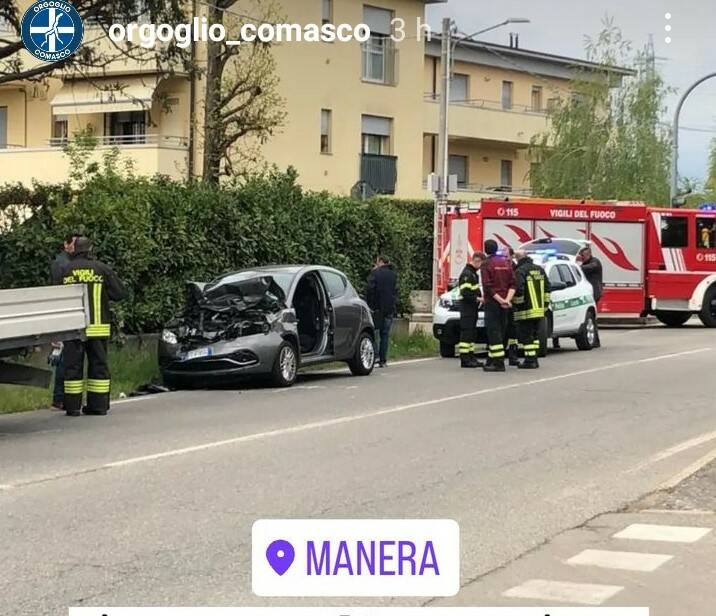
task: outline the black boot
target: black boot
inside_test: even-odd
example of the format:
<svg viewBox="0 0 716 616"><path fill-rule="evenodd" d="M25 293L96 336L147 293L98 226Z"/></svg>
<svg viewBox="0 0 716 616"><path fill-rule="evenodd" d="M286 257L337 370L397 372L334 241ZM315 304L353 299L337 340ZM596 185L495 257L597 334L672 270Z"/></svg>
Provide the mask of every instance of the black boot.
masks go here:
<svg viewBox="0 0 716 616"><path fill-rule="evenodd" d="M489 362L482 368L486 372L504 372L506 371L504 359L497 359L494 358L487 361Z"/></svg>
<svg viewBox="0 0 716 616"><path fill-rule="evenodd" d="M510 366L519 366L519 361L518 357L517 346L511 345L508 350L508 362Z"/></svg>
<svg viewBox="0 0 716 616"><path fill-rule="evenodd" d="M477 368L483 365L473 353L467 353L461 355L461 368Z"/></svg>
<svg viewBox="0 0 716 616"><path fill-rule="evenodd" d="M538 358L534 357L528 357L517 367L520 369L535 369L539 368Z"/></svg>

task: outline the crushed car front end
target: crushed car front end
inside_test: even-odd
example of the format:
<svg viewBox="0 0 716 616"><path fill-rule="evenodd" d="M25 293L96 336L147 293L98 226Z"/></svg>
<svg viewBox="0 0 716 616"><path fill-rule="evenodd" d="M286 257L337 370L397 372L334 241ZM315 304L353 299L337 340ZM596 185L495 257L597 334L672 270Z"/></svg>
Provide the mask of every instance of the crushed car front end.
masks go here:
<svg viewBox="0 0 716 616"><path fill-rule="evenodd" d="M166 325L159 341L158 356L164 383L172 387L199 387L230 383L242 377L270 373L276 361L278 351L283 342L297 340L297 325L295 315L285 304L285 294L269 275L241 280L228 278L209 285L189 283L187 303L183 313Z"/></svg>

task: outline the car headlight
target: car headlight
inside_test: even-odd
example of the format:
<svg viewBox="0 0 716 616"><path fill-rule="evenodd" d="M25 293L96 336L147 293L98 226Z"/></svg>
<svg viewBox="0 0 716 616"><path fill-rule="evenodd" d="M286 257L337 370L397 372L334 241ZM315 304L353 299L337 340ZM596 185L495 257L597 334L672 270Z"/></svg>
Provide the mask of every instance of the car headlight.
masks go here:
<svg viewBox="0 0 716 616"><path fill-rule="evenodd" d="M178 344L178 340L176 335L174 332L164 329L161 335L162 341L168 344L173 345Z"/></svg>
<svg viewBox="0 0 716 616"><path fill-rule="evenodd" d="M453 302L452 298L440 298L439 303L440 308L449 309L453 306Z"/></svg>

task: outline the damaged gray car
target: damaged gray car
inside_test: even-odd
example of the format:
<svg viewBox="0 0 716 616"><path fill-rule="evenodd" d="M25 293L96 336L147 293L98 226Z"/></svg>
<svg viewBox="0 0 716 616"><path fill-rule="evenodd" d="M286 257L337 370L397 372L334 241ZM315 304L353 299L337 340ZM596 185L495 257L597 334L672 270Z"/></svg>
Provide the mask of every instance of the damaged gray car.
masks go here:
<svg viewBox="0 0 716 616"><path fill-rule="evenodd" d="M166 325L159 342L159 362L165 385L174 388L194 388L231 383L247 376L268 376L275 386L287 387L293 384L300 368L328 362L345 361L354 375L366 376L372 372L375 360L373 320L369 309L342 272L325 266L269 266L244 270L225 275L210 283L189 283L187 303L183 313Z"/></svg>

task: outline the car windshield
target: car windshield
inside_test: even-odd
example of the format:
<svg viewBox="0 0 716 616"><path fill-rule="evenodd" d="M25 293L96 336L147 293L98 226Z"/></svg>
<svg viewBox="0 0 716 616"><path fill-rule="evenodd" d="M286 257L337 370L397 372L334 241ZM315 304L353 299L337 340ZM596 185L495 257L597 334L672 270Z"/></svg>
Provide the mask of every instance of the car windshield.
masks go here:
<svg viewBox="0 0 716 616"><path fill-rule="evenodd" d="M521 248L529 252L536 252L546 250L555 251L555 253L564 254L575 256L584 244L575 240L563 239L540 239L524 244Z"/></svg>

